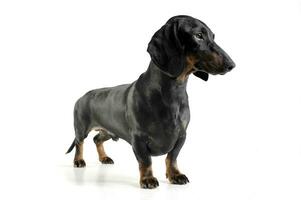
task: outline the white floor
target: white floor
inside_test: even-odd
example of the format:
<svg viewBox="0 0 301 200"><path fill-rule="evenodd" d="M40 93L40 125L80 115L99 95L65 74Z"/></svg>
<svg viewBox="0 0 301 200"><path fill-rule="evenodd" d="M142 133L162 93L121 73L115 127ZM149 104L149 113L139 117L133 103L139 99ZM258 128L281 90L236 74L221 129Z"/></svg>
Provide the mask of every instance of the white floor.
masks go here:
<svg viewBox="0 0 301 200"><path fill-rule="evenodd" d="M138 182L138 169L135 177L135 173L130 173L134 170L128 169L125 167L114 165L115 166L109 165L93 164L84 169L74 169L68 166L62 166L58 167L59 173L63 173L64 177L65 187L67 186L67 188L81 196L89 197L89 199L120 199L124 198L137 199L161 199L165 199L169 197L173 199L181 199L188 195L188 191L192 192L192 188L188 185L182 186L176 186L169 184L163 175L157 177L160 183L159 188L151 190L140 189ZM74 194L72 191L72 197Z"/></svg>
<svg viewBox="0 0 301 200"><path fill-rule="evenodd" d="M283 199L296 200L301 198L300 160L298 160L299 152L287 149L286 153L280 153L283 149L278 151L260 148L254 151L247 146L229 146L220 141L207 140L211 143L206 143L189 139L178 159L179 169L189 177L190 183L182 186L169 184L165 177L165 171L164 156L153 158L153 165L154 175L158 178L160 186L152 190L140 189L138 181L139 177L138 166L130 146L125 141L109 142L106 146L107 152L115 161L115 165L103 165L97 161L97 155L95 147L89 138L85 145L85 159L88 167L79 169L72 166L73 152L64 156L64 149L48 149L48 151L38 150L48 147L43 145L27 150L23 147L4 157L8 162L1 167L0 178L2 199L90 199L120 199L124 198L134 200L143 199L205 199L254 200ZM21 157L18 157L20 151L24 151Z"/></svg>
<svg viewBox="0 0 301 200"><path fill-rule="evenodd" d="M123 141L111 142L106 145L108 154L111 156L115 163L112 165L104 165L97 161L97 155L95 150L93 144L87 144L86 151L86 168L73 168L72 163L73 154L65 156L65 159L60 164L56 166L56 176L61 184L60 188L63 187L69 192L64 191L63 195L68 197L68 193L75 199L83 197L91 199L120 199L124 198L137 199L181 199L186 198L189 193L190 196L198 190L198 185L197 180L191 179L195 181L195 184L181 185L183 186L169 184L167 179L165 177L165 169L164 156L153 158L153 166L154 174L157 178L160 185L158 188L150 190L140 188L139 183L139 174L138 165L130 146ZM185 171L183 165L183 173Z"/></svg>

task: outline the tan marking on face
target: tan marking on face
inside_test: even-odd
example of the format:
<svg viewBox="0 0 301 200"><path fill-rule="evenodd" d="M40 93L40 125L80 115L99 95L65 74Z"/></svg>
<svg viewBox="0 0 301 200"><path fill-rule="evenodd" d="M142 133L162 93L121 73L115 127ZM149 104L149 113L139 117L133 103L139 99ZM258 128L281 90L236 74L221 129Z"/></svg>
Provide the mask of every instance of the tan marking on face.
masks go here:
<svg viewBox="0 0 301 200"><path fill-rule="evenodd" d="M195 72L196 71L198 70L195 68L195 64L199 61L198 60L195 55L188 55L190 56L186 56L186 66L183 71L177 78L177 80L183 82L187 79L190 74Z"/></svg>
<svg viewBox="0 0 301 200"><path fill-rule="evenodd" d="M223 60L222 56L218 55L218 54L214 52L211 54L213 60L215 61L213 62L217 64L215 65L221 66L223 64Z"/></svg>
<svg viewBox="0 0 301 200"><path fill-rule="evenodd" d="M165 161L166 165L166 176L169 180L176 175L177 175L181 174L177 166L177 162L176 161L172 161L168 156Z"/></svg>

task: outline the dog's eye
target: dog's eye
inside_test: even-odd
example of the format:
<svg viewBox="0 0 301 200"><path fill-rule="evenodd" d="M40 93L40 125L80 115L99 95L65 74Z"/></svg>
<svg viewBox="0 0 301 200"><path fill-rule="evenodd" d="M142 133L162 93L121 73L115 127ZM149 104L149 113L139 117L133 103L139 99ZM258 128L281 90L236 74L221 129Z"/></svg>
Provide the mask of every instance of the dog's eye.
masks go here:
<svg viewBox="0 0 301 200"><path fill-rule="evenodd" d="M204 38L202 33L198 33L194 36L199 40L204 40Z"/></svg>

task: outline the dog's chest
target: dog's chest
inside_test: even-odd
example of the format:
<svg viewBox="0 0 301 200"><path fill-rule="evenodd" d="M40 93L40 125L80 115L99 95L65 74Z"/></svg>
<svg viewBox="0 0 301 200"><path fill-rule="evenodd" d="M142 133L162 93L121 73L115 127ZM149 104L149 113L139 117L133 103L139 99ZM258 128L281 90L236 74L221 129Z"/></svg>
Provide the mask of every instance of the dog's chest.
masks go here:
<svg viewBox="0 0 301 200"><path fill-rule="evenodd" d="M147 112L144 112L144 116L146 117L145 123L143 128L145 133L147 134L148 142L148 146L151 151L154 155L159 155L164 154L172 150L179 137L183 137L186 133L185 130L187 126L189 119L189 109L184 102L175 99L164 102L164 99L160 98L155 100L150 101L148 107Z"/></svg>
<svg viewBox="0 0 301 200"><path fill-rule="evenodd" d="M164 132L164 135L169 135L178 133L182 128L186 129L189 118L189 114L188 99L186 91L184 87L180 88L176 87L163 87L163 85L160 89L145 91L143 97L138 99L138 103L136 109L137 113L136 113L139 117L138 121L144 126L148 128L148 131L155 132Z"/></svg>
<svg viewBox="0 0 301 200"><path fill-rule="evenodd" d="M133 108L129 114L129 118L131 126L134 132L136 132L140 137L145 139L149 149L153 155L161 155L171 151L180 137L185 136L186 132L186 128L189 121L189 114L188 99L186 91L186 84L178 84L172 80L158 81L151 79L143 79L144 75L143 75L139 82L139 79L132 94L134 100L130 107ZM149 80L153 81L148 82Z"/></svg>
<svg viewBox="0 0 301 200"><path fill-rule="evenodd" d="M171 117L166 117L171 119L166 120L162 119L161 121L157 120L155 120L148 126L146 131L147 137L147 144L150 151L153 155L160 155L165 154L171 151L174 147L179 138L184 136L186 133L183 129L182 122L178 117L172 120Z"/></svg>

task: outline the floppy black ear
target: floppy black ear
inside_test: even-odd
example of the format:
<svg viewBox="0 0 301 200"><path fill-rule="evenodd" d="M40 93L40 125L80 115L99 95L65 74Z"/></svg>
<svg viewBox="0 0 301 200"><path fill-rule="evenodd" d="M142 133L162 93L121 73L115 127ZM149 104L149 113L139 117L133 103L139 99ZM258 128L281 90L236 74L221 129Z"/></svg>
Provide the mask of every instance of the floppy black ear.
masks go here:
<svg viewBox="0 0 301 200"><path fill-rule="evenodd" d="M172 77L176 77L180 75L184 69L185 65L184 45L181 44L180 35L180 22L178 21L170 20L154 34L150 42L149 42L147 51L148 51L150 55L153 62L163 71Z"/></svg>
<svg viewBox="0 0 301 200"><path fill-rule="evenodd" d="M200 78L205 81L207 81L209 77L209 74L205 72L200 71L196 71L198 72L193 73L196 77Z"/></svg>

